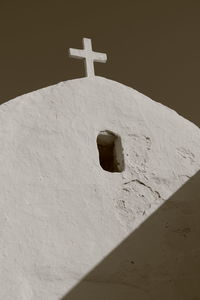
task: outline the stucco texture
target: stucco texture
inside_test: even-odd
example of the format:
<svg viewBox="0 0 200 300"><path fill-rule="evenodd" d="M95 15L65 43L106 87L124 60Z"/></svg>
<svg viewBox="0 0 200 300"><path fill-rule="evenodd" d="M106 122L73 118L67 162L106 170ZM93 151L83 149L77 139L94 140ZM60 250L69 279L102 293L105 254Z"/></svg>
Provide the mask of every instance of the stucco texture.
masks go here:
<svg viewBox="0 0 200 300"><path fill-rule="evenodd" d="M100 77L85 78L66 81L16 98L0 106L0 267L0 298L6 300L56 300L60 299L111 251L146 220L200 169L200 132L199 128L170 109L154 101L135 90L116 82ZM96 139L100 131L112 131L121 138L125 167L124 172L108 172L102 169L99 163L99 156ZM164 286L169 269L167 250L167 234L162 245L164 250L160 264L150 263L136 270L131 273L132 279L134 274L136 283L138 274L152 274L152 280L160 280ZM125 274L126 289L122 294L118 293L113 299L130 299L135 292L135 300L160 299L153 288L153 284L143 278L148 291L136 289ZM94 286L101 280L94 281Z"/></svg>

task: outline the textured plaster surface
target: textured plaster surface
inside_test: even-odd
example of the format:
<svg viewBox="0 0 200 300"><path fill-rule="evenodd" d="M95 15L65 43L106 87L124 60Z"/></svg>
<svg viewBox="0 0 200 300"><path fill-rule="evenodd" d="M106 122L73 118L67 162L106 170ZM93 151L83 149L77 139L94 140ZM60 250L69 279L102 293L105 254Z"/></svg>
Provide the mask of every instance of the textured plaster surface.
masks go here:
<svg viewBox="0 0 200 300"><path fill-rule="evenodd" d="M19 97L0 106L0 267L0 299L9 300L59 300L111 251L143 222L192 176L200 169L200 129L170 109L152 100L135 90L105 78L95 77L94 79L84 78L60 83ZM110 130L121 137L125 163L125 170L121 173L109 173L102 169L99 162L96 140L99 131ZM165 265L162 261L162 268L155 270L153 264L148 266L155 277L164 282L166 277ZM132 293L132 287L128 284L127 293ZM164 260L167 269L167 254ZM94 287L99 282L94 280ZM128 272L125 277L128 283Z"/></svg>

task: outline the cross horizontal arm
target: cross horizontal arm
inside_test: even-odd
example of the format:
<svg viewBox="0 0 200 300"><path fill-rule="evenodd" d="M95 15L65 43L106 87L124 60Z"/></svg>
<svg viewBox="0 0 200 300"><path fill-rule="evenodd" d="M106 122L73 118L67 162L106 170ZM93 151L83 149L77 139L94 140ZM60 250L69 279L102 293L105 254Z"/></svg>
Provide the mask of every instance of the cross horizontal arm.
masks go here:
<svg viewBox="0 0 200 300"><path fill-rule="evenodd" d="M93 52L93 59L95 62L99 62L106 63L107 59L107 55L103 53L95 52Z"/></svg>
<svg viewBox="0 0 200 300"><path fill-rule="evenodd" d="M80 59L84 59L85 57L85 50L77 49L70 48L69 51L70 58L71 57Z"/></svg>

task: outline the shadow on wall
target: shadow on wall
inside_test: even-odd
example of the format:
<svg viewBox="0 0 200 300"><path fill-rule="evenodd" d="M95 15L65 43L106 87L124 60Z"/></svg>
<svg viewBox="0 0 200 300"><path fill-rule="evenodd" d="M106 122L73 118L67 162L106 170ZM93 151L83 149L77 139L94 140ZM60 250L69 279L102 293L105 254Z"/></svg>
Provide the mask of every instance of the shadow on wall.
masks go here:
<svg viewBox="0 0 200 300"><path fill-rule="evenodd" d="M200 299L200 190L199 186L200 182L200 171L183 186L162 206L153 214L136 230L114 250L78 284L60 300L148 300L196 300Z"/></svg>

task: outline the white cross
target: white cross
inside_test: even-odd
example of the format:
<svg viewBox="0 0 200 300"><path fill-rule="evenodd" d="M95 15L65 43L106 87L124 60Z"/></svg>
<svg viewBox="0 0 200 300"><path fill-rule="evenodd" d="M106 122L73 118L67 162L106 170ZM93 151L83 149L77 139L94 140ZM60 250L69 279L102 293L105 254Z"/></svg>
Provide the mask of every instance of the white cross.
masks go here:
<svg viewBox="0 0 200 300"><path fill-rule="evenodd" d="M92 50L92 46L91 39L87 38L83 38L83 47L84 49L82 50L70 48L69 51L70 56L76 58L80 59L84 59L85 65L86 76L89 77L93 77L95 76L94 67L94 62L100 62L105 63L107 60L107 55L104 53L95 52Z"/></svg>

